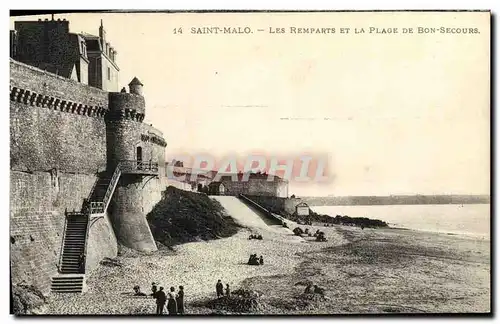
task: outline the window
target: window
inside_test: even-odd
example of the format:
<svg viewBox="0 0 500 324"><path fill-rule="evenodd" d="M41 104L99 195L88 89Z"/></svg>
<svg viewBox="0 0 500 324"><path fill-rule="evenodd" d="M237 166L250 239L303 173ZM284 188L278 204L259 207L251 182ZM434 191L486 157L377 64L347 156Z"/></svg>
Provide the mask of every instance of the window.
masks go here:
<svg viewBox="0 0 500 324"><path fill-rule="evenodd" d="M110 80L111 80L111 71L109 67L107 69L107 79Z"/></svg>

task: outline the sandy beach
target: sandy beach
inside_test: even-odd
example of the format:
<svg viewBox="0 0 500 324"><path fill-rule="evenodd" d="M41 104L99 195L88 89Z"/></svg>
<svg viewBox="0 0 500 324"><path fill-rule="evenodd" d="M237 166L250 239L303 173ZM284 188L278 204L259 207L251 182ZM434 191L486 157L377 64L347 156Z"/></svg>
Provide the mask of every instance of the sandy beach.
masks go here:
<svg viewBox="0 0 500 324"><path fill-rule="evenodd" d="M87 281L88 291L80 295L50 295L43 314L153 314L156 302L150 297L132 297L132 287L139 284L143 292L150 293L151 282L156 282L167 289L172 286L184 285L186 314L210 314L213 310L197 306L199 301L215 298L215 285L218 279L230 284L232 290L242 287L260 292L265 314L411 313L490 312L490 241L471 237L397 229L365 229L343 226L306 226L313 231L320 229L326 233L329 242L315 242L313 237L300 238L292 234L295 225L291 221L289 230L277 225L272 226L242 216L235 219L244 227L234 236L206 242L196 242L175 246L174 251L162 250L150 255L116 258L123 265L114 267L101 265L89 275ZM304 302L298 299L308 279L326 290L326 299ZM246 264L251 253L262 254L266 263L262 266L250 266ZM247 240L250 233L262 234L263 240Z"/></svg>

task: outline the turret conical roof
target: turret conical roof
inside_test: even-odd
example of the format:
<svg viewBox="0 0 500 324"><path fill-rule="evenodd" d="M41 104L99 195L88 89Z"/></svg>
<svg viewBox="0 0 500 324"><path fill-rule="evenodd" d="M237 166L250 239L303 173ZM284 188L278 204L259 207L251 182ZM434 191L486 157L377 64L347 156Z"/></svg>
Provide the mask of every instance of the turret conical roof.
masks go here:
<svg viewBox="0 0 500 324"><path fill-rule="evenodd" d="M132 85L138 85L143 86L143 85L137 77L134 77L130 83L129 82L129 86Z"/></svg>

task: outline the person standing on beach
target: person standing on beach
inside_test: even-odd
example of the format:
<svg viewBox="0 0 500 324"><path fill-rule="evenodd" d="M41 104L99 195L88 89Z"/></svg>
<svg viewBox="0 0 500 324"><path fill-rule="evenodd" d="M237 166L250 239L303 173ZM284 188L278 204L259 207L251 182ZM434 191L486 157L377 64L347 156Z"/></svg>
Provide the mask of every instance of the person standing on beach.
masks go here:
<svg viewBox="0 0 500 324"><path fill-rule="evenodd" d="M177 309L177 313L180 314L184 314L184 301L183 303L184 297L184 293L183 286L179 286L179 291L176 297Z"/></svg>
<svg viewBox="0 0 500 324"><path fill-rule="evenodd" d="M154 298L156 298L156 302L157 306L156 313L158 315L162 315L166 300L166 296L163 290L165 288L161 287L160 287L159 291L158 291L154 294Z"/></svg>
<svg viewBox="0 0 500 324"><path fill-rule="evenodd" d="M217 298L219 298L223 296L224 295L223 290L223 285L220 279L219 279L216 285L216 290Z"/></svg>
<svg viewBox="0 0 500 324"><path fill-rule="evenodd" d="M151 290L152 292L151 296L155 297L155 296L157 292L157 286L155 282L154 283L153 281Z"/></svg>
<svg viewBox="0 0 500 324"><path fill-rule="evenodd" d="M177 314L177 306L175 293L175 289L174 287L170 287L170 291L167 296L168 298L167 304L167 308L169 315L173 315Z"/></svg>
<svg viewBox="0 0 500 324"><path fill-rule="evenodd" d="M230 292L231 294L229 284L226 284L226 287L225 292L227 297L230 297Z"/></svg>

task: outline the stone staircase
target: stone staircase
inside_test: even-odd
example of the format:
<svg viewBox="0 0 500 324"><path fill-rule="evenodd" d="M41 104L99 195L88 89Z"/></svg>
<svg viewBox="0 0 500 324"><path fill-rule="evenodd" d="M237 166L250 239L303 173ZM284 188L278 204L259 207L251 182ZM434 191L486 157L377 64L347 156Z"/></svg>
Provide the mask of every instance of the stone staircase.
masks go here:
<svg viewBox="0 0 500 324"><path fill-rule="evenodd" d="M96 183L89 200L92 202L101 202L103 201L109 186L111 179L108 177L104 177L99 179L98 179L97 183Z"/></svg>
<svg viewBox="0 0 500 324"><path fill-rule="evenodd" d="M89 220L88 215L73 212L66 215L66 225L60 263L59 276L52 277L51 286L52 292L61 293L82 293L84 286L85 260L85 249ZM79 259L83 256L83 260Z"/></svg>
<svg viewBox="0 0 500 324"><path fill-rule="evenodd" d="M82 272L80 268L79 261L80 255L84 255L85 251L86 238L88 222L88 216L81 214L71 214L67 216L66 230L64 237L63 250L61 262L61 273L66 274L78 274Z"/></svg>
<svg viewBox="0 0 500 324"><path fill-rule="evenodd" d="M84 274L65 274L64 275L60 275L52 278L51 285L51 289L53 293L79 293L83 292L85 283L84 282Z"/></svg>
<svg viewBox="0 0 500 324"><path fill-rule="evenodd" d="M111 177L108 175L98 179L83 207L83 212L74 212L66 214L66 223L60 260L59 275L52 277L51 286L52 292L61 293L79 293L83 292L85 285L85 264L87 237L91 219L101 217L105 214L110 201L116 187L121 174L120 168L118 165Z"/></svg>

